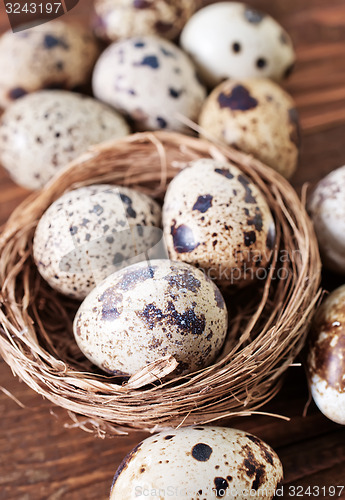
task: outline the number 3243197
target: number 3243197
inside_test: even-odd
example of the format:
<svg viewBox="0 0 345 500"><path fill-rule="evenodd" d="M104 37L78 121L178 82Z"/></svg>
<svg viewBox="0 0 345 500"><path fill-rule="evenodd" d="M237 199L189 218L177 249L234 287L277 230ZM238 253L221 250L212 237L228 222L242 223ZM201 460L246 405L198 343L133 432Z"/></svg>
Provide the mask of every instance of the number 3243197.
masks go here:
<svg viewBox="0 0 345 500"><path fill-rule="evenodd" d="M302 486L288 486L288 493L289 497L302 497L306 498L307 496L312 497L328 497L326 498L335 497L340 497L344 491L344 486L327 486L329 487L323 486L322 487L316 486L310 486L306 488Z"/></svg>
<svg viewBox="0 0 345 500"><path fill-rule="evenodd" d="M34 2L21 4L19 3L11 3L9 2L5 4L7 14L21 14L25 13L38 14L53 14L59 13L60 9L63 10L63 6L62 6L61 2L49 3L36 3Z"/></svg>

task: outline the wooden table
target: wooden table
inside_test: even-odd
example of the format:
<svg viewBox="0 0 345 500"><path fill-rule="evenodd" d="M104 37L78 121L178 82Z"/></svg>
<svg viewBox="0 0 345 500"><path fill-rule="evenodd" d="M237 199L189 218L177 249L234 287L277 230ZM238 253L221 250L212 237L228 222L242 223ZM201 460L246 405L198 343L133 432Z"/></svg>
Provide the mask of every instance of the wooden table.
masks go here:
<svg viewBox="0 0 345 500"><path fill-rule="evenodd" d="M6 391L0 393L0 500L85 500L107 499L114 472L122 459L135 444L146 436L142 432L121 438L102 440L72 427L65 411L44 400L13 376L7 365L0 360L0 384ZM299 170L292 181L298 190L306 182L314 182L336 167L345 164L345 2L341 0L250 0L251 4L272 14L289 30L297 48L298 62L296 71L286 86L295 98L300 111L303 129L303 147ZM333 498L328 487L345 485L345 428L328 421L311 403L306 417L301 416L309 396L302 367L290 367L282 392L264 409L291 417L290 422L261 416L232 420L229 425L249 431L259 436L276 449L283 463L285 473L284 498L293 496L308 497L307 487L320 487L320 493L313 498ZM4 171L0 171L0 224L4 222L13 209L28 193L12 183ZM67 15L66 19L77 18L87 22L91 9L89 0L80 0L80 4ZM323 282L326 288L343 283L343 279L326 276ZM8 28L8 23L1 3L0 26L2 31ZM24 409L6 395L7 390L25 406ZM345 498L345 490L340 497Z"/></svg>

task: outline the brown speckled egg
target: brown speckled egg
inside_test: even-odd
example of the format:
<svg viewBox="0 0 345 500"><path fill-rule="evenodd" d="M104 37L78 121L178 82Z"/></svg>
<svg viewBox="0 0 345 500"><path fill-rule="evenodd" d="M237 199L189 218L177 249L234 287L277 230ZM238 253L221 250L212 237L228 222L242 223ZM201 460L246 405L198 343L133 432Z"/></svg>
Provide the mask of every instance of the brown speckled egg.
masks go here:
<svg viewBox="0 0 345 500"><path fill-rule="evenodd" d="M270 210L262 193L235 165L227 162L220 162L210 159L201 159L191 163L174 178L170 184L165 197L163 209L163 224L165 240L170 258L191 263L200 267L222 287L250 284L255 279L263 279L267 276L266 267L270 259L275 240L275 225Z"/></svg>
<svg viewBox="0 0 345 500"><path fill-rule="evenodd" d="M252 498L263 499L272 499L283 478L283 469L279 458L272 448L259 438L240 430L230 428L201 425L165 431L151 436L143 441L132 450L123 461L115 474L109 500L126 500L150 498L180 500L181 498L197 500L209 500L219 498L225 498L241 500Z"/></svg>
<svg viewBox="0 0 345 500"><path fill-rule="evenodd" d="M138 130L170 129L181 131L187 129L178 116L182 115L193 120L197 120L206 93L205 89L198 81L193 64L186 54L171 42L158 37L148 36L133 38L114 43L105 50L97 62L93 75L93 90L96 97L129 116Z"/></svg>
<svg viewBox="0 0 345 500"><path fill-rule="evenodd" d="M51 22L15 33L8 31L0 37L0 107L7 107L10 103L28 93L45 88L56 88L73 89L88 83L93 66L100 51L95 40L88 30L80 26L65 23L61 21L51 21Z"/></svg>
<svg viewBox="0 0 345 500"><path fill-rule="evenodd" d="M179 34L186 22L195 11L198 4L197 0L160 0L96 0L94 6L96 15L94 25L95 33L100 37L108 41L115 41L122 38L127 38L135 36L152 35L158 35L168 39L175 39Z"/></svg>
<svg viewBox="0 0 345 500"><path fill-rule="evenodd" d="M204 368L214 361L222 346L227 332L227 310L222 296L216 285L199 270L187 264L166 259L158 259L134 264L111 275L88 295L77 312L74 322L74 333L77 344L86 357L105 371L133 375L150 363L164 356L173 355L179 364L173 375L186 374Z"/></svg>
<svg viewBox="0 0 345 500"><path fill-rule="evenodd" d="M308 201L308 210L314 224L314 228L317 236L323 263L328 268L337 273L345 274L345 165L335 170L320 181L311 195Z"/></svg>
<svg viewBox="0 0 345 500"><path fill-rule="evenodd" d="M218 2L205 7L194 14L183 29L181 36L181 44L184 50L191 55L197 65L201 75L208 85L215 86L221 81L228 78L242 78L265 77L278 81L288 76L294 68L295 56L290 36L272 17L243 3L228 1L226 2Z"/></svg>
<svg viewBox="0 0 345 500"><path fill-rule="evenodd" d="M324 415L335 422L345 425L345 284L329 295L329 296L316 314L309 337L307 364L307 370L312 396L317 406Z"/></svg>
<svg viewBox="0 0 345 500"><path fill-rule="evenodd" d="M159 228L161 216L160 206L147 195L121 186L105 185L101 184L83 187L66 193L54 202L43 215L38 224L34 235L33 252L35 262L42 277L55 289L64 294L81 300L101 281L116 270L131 263L143 260L147 251L155 249L163 234Z"/></svg>
<svg viewBox="0 0 345 500"><path fill-rule="evenodd" d="M298 115L293 99L283 89L273 82L267 79L254 79L239 81L229 80L222 83L213 91L204 103L199 119L199 123L206 136L228 144L254 156L287 178L291 177L297 167L300 143L300 136Z"/></svg>
<svg viewBox="0 0 345 500"><path fill-rule="evenodd" d="M122 137L130 132L129 127L122 116L104 104L89 97L62 90L45 90L33 93L23 97L7 108L0 120L0 162L8 171L15 182L29 189L38 189L44 186L52 177L72 160L85 151L90 145L99 143L108 139Z"/></svg>

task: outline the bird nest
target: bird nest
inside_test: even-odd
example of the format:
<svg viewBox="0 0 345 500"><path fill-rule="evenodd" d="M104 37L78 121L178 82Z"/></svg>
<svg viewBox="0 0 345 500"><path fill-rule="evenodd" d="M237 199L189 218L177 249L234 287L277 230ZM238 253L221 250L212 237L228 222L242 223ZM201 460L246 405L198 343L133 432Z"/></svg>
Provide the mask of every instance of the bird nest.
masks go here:
<svg viewBox="0 0 345 500"><path fill-rule="evenodd" d="M283 374L303 347L311 317L320 295L320 263L317 242L303 203L289 183L274 171L251 157L231 148L175 133L161 132L137 134L95 146L72 163L43 190L32 194L15 210L5 226L0 238L0 323L0 352L15 374L34 390L58 405L68 410L76 425L103 436L125 433L131 430L156 430L164 427L207 423L231 416L248 415L256 411L279 391ZM203 157L230 161L241 169L262 191L275 219L277 234L276 243L266 278L258 280L256 284L226 297L229 311L231 337L236 336L236 345L226 343L221 355L213 365L184 377L164 377L177 366L171 355L156 361L128 380L102 373L79 352L72 333L72 321L79 304L53 291L41 278L33 262L32 251L33 234L40 218L49 205L67 190L96 183L111 183L134 187L162 201L169 181L190 161Z"/></svg>

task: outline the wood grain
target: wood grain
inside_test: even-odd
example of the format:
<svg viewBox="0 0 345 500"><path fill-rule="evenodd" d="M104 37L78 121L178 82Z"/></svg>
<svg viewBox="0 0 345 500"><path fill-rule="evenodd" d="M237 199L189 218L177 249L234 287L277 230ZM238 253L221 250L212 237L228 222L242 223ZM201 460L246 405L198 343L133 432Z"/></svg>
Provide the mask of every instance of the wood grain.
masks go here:
<svg viewBox="0 0 345 500"><path fill-rule="evenodd" d="M0 500L107 500L113 474L123 457L146 434L136 433L122 438L101 440L74 428L66 428L72 424L63 410L52 405L14 378L7 365L0 360L0 384L26 407L22 408L0 390ZM343 0L275 0L250 0L251 5L269 12L288 29L296 45L298 60L296 71L285 87L295 98L300 112L303 131L303 144L299 169L292 181L298 191L305 182L313 184L331 170L345 163L345 5ZM265 440L276 449L283 463L285 474L284 499L293 496L289 487L325 486L326 490L319 498L333 498L327 491L328 486L345 485L345 428L330 422L311 404L306 417L301 416L309 396L302 367L292 367L289 371L282 391L264 410L291 417L290 422L261 416L232 420L226 424L249 431ZM0 225L4 222L15 206L27 195L27 191L14 185L5 172L0 170ZM90 0L80 0L79 5L66 16L66 20L79 20L86 23L91 15ZM325 275L324 284L328 289L344 281L342 277ZM2 3L0 9L0 30L9 29Z"/></svg>

